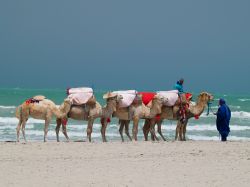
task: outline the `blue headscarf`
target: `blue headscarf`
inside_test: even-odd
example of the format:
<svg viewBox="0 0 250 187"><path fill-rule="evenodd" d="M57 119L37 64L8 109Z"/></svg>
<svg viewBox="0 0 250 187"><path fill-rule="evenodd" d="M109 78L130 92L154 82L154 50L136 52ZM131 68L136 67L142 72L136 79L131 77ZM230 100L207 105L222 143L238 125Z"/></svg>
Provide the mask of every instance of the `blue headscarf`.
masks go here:
<svg viewBox="0 0 250 187"><path fill-rule="evenodd" d="M219 103L220 106L227 103L226 102L224 99L220 98Z"/></svg>

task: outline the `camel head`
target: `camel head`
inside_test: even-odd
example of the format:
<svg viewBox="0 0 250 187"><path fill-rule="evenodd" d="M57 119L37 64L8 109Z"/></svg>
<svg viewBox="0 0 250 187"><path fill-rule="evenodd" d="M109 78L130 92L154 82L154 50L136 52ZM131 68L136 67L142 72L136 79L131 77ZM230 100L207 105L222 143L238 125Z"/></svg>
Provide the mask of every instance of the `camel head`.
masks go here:
<svg viewBox="0 0 250 187"><path fill-rule="evenodd" d="M209 102L213 101L214 98L212 94L205 92L203 92L199 94L198 98L198 102L202 103L206 103L207 104Z"/></svg>
<svg viewBox="0 0 250 187"><path fill-rule="evenodd" d="M152 101L151 108L151 109L154 108L154 109L156 113L156 114L160 114L161 113L161 109L164 103L165 103L169 100L168 99L163 97L163 96L157 94L157 95L154 96Z"/></svg>
<svg viewBox="0 0 250 187"><path fill-rule="evenodd" d="M116 108L118 104L122 98L122 96L111 92L109 92L105 94L104 93L103 98L106 99L107 107L109 108L114 112L116 112Z"/></svg>

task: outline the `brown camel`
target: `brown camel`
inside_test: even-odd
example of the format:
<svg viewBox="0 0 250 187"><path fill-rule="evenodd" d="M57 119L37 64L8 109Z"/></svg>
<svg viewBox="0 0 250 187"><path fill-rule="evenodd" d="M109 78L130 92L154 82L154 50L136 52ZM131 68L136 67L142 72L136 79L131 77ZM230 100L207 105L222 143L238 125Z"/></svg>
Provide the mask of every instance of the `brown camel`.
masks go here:
<svg viewBox="0 0 250 187"><path fill-rule="evenodd" d="M24 103L17 107L16 112L16 116L19 120L19 122L16 129L17 131L17 142L19 142L19 136L21 127L24 140L26 143L25 130L25 126L27 121L29 117L30 116L36 119L41 119L45 120L44 135L44 142L48 141L47 140L47 134L49 125L54 114L57 118L63 118L67 114L70 109L71 104L70 100L66 99L64 101L60 107L58 108L52 100L47 99L43 96L36 96L24 102Z"/></svg>
<svg viewBox="0 0 250 187"><path fill-rule="evenodd" d="M135 103L134 101L131 106L124 108L119 108L117 105L116 112L114 112L113 117L118 117L120 126L119 130L121 137L122 141L124 141L123 134L123 128L125 125L125 132L128 137L131 141L133 138L136 142L137 140L138 128L139 120L142 119L149 119L154 118L157 114L161 113L161 110L163 103L167 101L162 97L160 95L156 95L154 96L152 101L147 106L143 104L142 99L140 95L137 95L135 99ZM128 125L129 127L130 118L133 122L133 137L132 139L129 133L129 130Z"/></svg>
<svg viewBox="0 0 250 187"><path fill-rule="evenodd" d="M187 111L187 119L183 122L180 121L179 109L179 105L176 105L172 107L163 106L162 108L162 112L160 115L160 120L156 122L155 118L154 118L149 121L145 121L145 123L143 129L144 136L146 141L148 140L148 133L151 132L151 136L154 141L154 139L158 140L158 138L155 134L155 124L159 125L158 126L158 132L163 139L164 140L166 140L162 134L161 130L161 126L164 119L173 120L177 120L177 123L175 140L179 140L184 141L186 140L185 133L186 135L186 127L189 119L196 116L200 116L203 112L206 106L209 101L213 100L213 96L207 92L203 92L199 94L196 104L191 104L191 102L189 108Z"/></svg>
<svg viewBox="0 0 250 187"><path fill-rule="evenodd" d="M108 93L104 96L106 100L106 106L102 107L97 101L94 103L86 103L86 107L73 105L70 110L66 118L62 119L63 118L57 118L57 123L56 130L57 140L59 143L59 133L60 127L63 121L64 120L68 121L68 118L79 120L88 121L87 132L87 137L90 143L91 141L91 136L94 120L97 118L101 118L106 119L110 118L113 113L116 109L117 104L121 98L116 95L118 94L114 94ZM106 142L105 131L107 124L107 120L104 120L102 124L101 130L102 138L103 142ZM70 139L69 138L67 134L66 124L63 125L63 133L65 136L68 141Z"/></svg>

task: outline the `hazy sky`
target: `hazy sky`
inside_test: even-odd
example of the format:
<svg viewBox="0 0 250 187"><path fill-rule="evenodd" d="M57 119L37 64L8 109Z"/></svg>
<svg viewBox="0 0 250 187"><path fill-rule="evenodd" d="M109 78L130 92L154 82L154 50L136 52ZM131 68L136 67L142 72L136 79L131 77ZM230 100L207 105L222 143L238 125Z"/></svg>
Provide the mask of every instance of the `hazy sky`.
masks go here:
<svg viewBox="0 0 250 187"><path fill-rule="evenodd" d="M35 0L9 0L0 2L0 87L51 88L63 88L77 86L92 86L99 89L169 90L180 76L185 78L185 89L191 91L199 91L204 90L216 92L250 92L250 0L244 0L161 0L142 1L132 0L101 0L97 1L93 0L56 0L41 1Z"/></svg>

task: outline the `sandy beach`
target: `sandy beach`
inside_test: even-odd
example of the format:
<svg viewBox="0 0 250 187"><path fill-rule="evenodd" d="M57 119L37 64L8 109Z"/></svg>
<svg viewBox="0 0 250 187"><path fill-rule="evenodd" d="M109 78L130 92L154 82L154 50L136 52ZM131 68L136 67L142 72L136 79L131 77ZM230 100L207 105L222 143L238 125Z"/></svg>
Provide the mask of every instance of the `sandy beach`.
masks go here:
<svg viewBox="0 0 250 187"><path fill-rule="evenodd" d="M250 182L250 142L228 142L224 143L215 141L188 141L186 142L118 142L100 143L72 142L68 143L64 142L59 143L53 142L29 142L26 144L1 142L0 145L1 152L0 157L0 186L249 186Z"/></svg>

